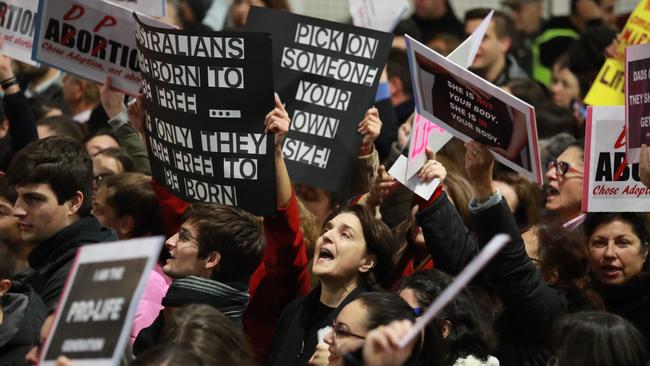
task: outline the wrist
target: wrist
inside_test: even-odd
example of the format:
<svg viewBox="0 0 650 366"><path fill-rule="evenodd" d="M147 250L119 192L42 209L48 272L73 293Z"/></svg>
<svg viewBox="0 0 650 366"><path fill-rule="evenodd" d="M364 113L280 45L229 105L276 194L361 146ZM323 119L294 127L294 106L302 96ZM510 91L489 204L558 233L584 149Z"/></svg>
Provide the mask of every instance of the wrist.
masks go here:
<svg viewBox="0 0 650 366"><path fill-rule="evenodd" d="M487 199L495 193L496 189L490 184L491 185L483 186L473 186L473 193L476 200L479 201Z"/></svg>
<svg viewBox="0 0 650 366"><path fill-rule="evenodd" d="M374 147L373 143L368 143L370 144L362 144L359 151L359 156L364 156L368 155L372 153L374 149Z"/></svg>
<svg viewBox="0 0 650 366"><path fill-rule="evenodd" d="M122 107L115 107L111 108L105 108L105 111L110 120L116 117L121 113L124 112L126 112L126 109Z"/></svg>

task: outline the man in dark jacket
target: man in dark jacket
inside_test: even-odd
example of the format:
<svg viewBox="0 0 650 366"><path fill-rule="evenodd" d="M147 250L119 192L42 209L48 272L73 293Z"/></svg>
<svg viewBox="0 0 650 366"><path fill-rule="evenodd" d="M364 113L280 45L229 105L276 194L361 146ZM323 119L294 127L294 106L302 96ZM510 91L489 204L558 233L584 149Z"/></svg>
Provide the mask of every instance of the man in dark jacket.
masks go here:
<svg viewBox="0 0 650 366"><path fill-rule="evenodd" d="M162 301L164 308L151 326L142 330L136 338L133 351L136 356L158 343L163 331L166 315L187 304L206 304L215 307L241 327L241 319L249 299L248 284L251 276L261 262L265 244L264 234L261 226L253 215L236 207L214 204L194 204L187 209L178 232L166 241L165 246L170 256L163 268L164 273L174 279Z"/></svg>
<svg viewBox="0 0 650 366"><path fill-rule="evenodd" d="M54 309L67 277L78 247L87 244L117 240L115 233L102 225L90 215L91 207L92 163L90 157L81 144L70 138L64 137L50 137L30 144L15 155L9 170L9 182L16 187L18 197L15 203L13 213L17 217L22 240L36 245L28 257L28 262L33 271L24 278L25 283L32 286L36 292L50 309Z"/></svg>
<svg viewBox="0 0 650 366"><path fill-rule="evenodd" d="M26 365L25 356L32 346L39 341L39 332L42 324L47 314L47 308L35 292L29 287L17 282L11 282L15 269L16 262L13 253L5 245L0 245L0 365L14 366Z"/></svg>

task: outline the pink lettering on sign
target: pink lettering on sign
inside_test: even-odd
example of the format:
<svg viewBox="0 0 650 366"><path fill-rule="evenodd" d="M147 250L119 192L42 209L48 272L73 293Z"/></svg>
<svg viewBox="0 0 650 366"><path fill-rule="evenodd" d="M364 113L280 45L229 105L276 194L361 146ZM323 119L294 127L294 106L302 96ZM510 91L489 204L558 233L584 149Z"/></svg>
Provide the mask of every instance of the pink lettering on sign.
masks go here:
<svg viewBox="0 0 650 366"><path fill-rule="evenodd" d="M421 116L420 114L416 113L413 130L414 136L413 134L414 141L413 148L410 153L410 158L412 159L424 153L425 149L428 145L429 141L429 136L432 131L438 134L443 134L446 132L443 128Z"/></svg>

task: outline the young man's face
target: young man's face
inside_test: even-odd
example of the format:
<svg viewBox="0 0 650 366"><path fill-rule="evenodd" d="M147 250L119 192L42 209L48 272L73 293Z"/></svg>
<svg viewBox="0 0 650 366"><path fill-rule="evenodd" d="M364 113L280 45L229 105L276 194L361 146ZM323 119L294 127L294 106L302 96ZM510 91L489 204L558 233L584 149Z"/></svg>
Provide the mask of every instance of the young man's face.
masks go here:
<svg viewBox="0 0 650 366"><path fill-rule="evenodd" d="M495 24L493 20L489 25L478 51L470 68L480 74L486 73L487 71L501 59L505 59L508 48L506 42L503 40L498 38L495 28ZM465 23L465 33L469 35L473 33L478 27L483 20L479 19L470 20Z"/></svg>
<svg viewBox="0 0 650 366"><path fill-rule="evenodd" d="M167 275L173 278L182 278L190 276L204 276L206 273L206 260L198 257L199 248L198 235L198 231L194 225L186 221L182 225L178 232L164 243L169 252L170 257L164 265L163 270Z"/></svg>
<svg viewBox="0 0 650 366"><path fill-rule="evenodd" d="M50 238L58 232L69 225L74 221L73 217L76 213L78 209L70 200L59 204L56 196L49 184L44 184L34 184L20 185L16 186L18 197L14 206L13 211L14 216L18 219L18 223L22 240L38 244Z"/></svg>

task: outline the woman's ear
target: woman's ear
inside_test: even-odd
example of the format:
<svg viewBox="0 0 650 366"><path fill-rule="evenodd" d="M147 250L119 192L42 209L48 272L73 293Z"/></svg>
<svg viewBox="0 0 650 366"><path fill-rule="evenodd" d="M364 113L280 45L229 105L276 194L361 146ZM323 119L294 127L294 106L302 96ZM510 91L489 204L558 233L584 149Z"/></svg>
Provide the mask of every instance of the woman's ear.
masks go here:
<svg viewBox="0 0 650 366"><path fill-rule="evenodd" d="M451 332L453 328L453 324L448 320L443 320L439 322L440 329L441 327L441 332L443 339L447 339Z"/></svg>
<svg viewBox="0 0 650 366"><path fill-rule="evenodd" d="M376 263L376 259L375 255L367 255L362 258L361 263L359 269L360 272L365 273L369 272L374 267Z"/></svg>

